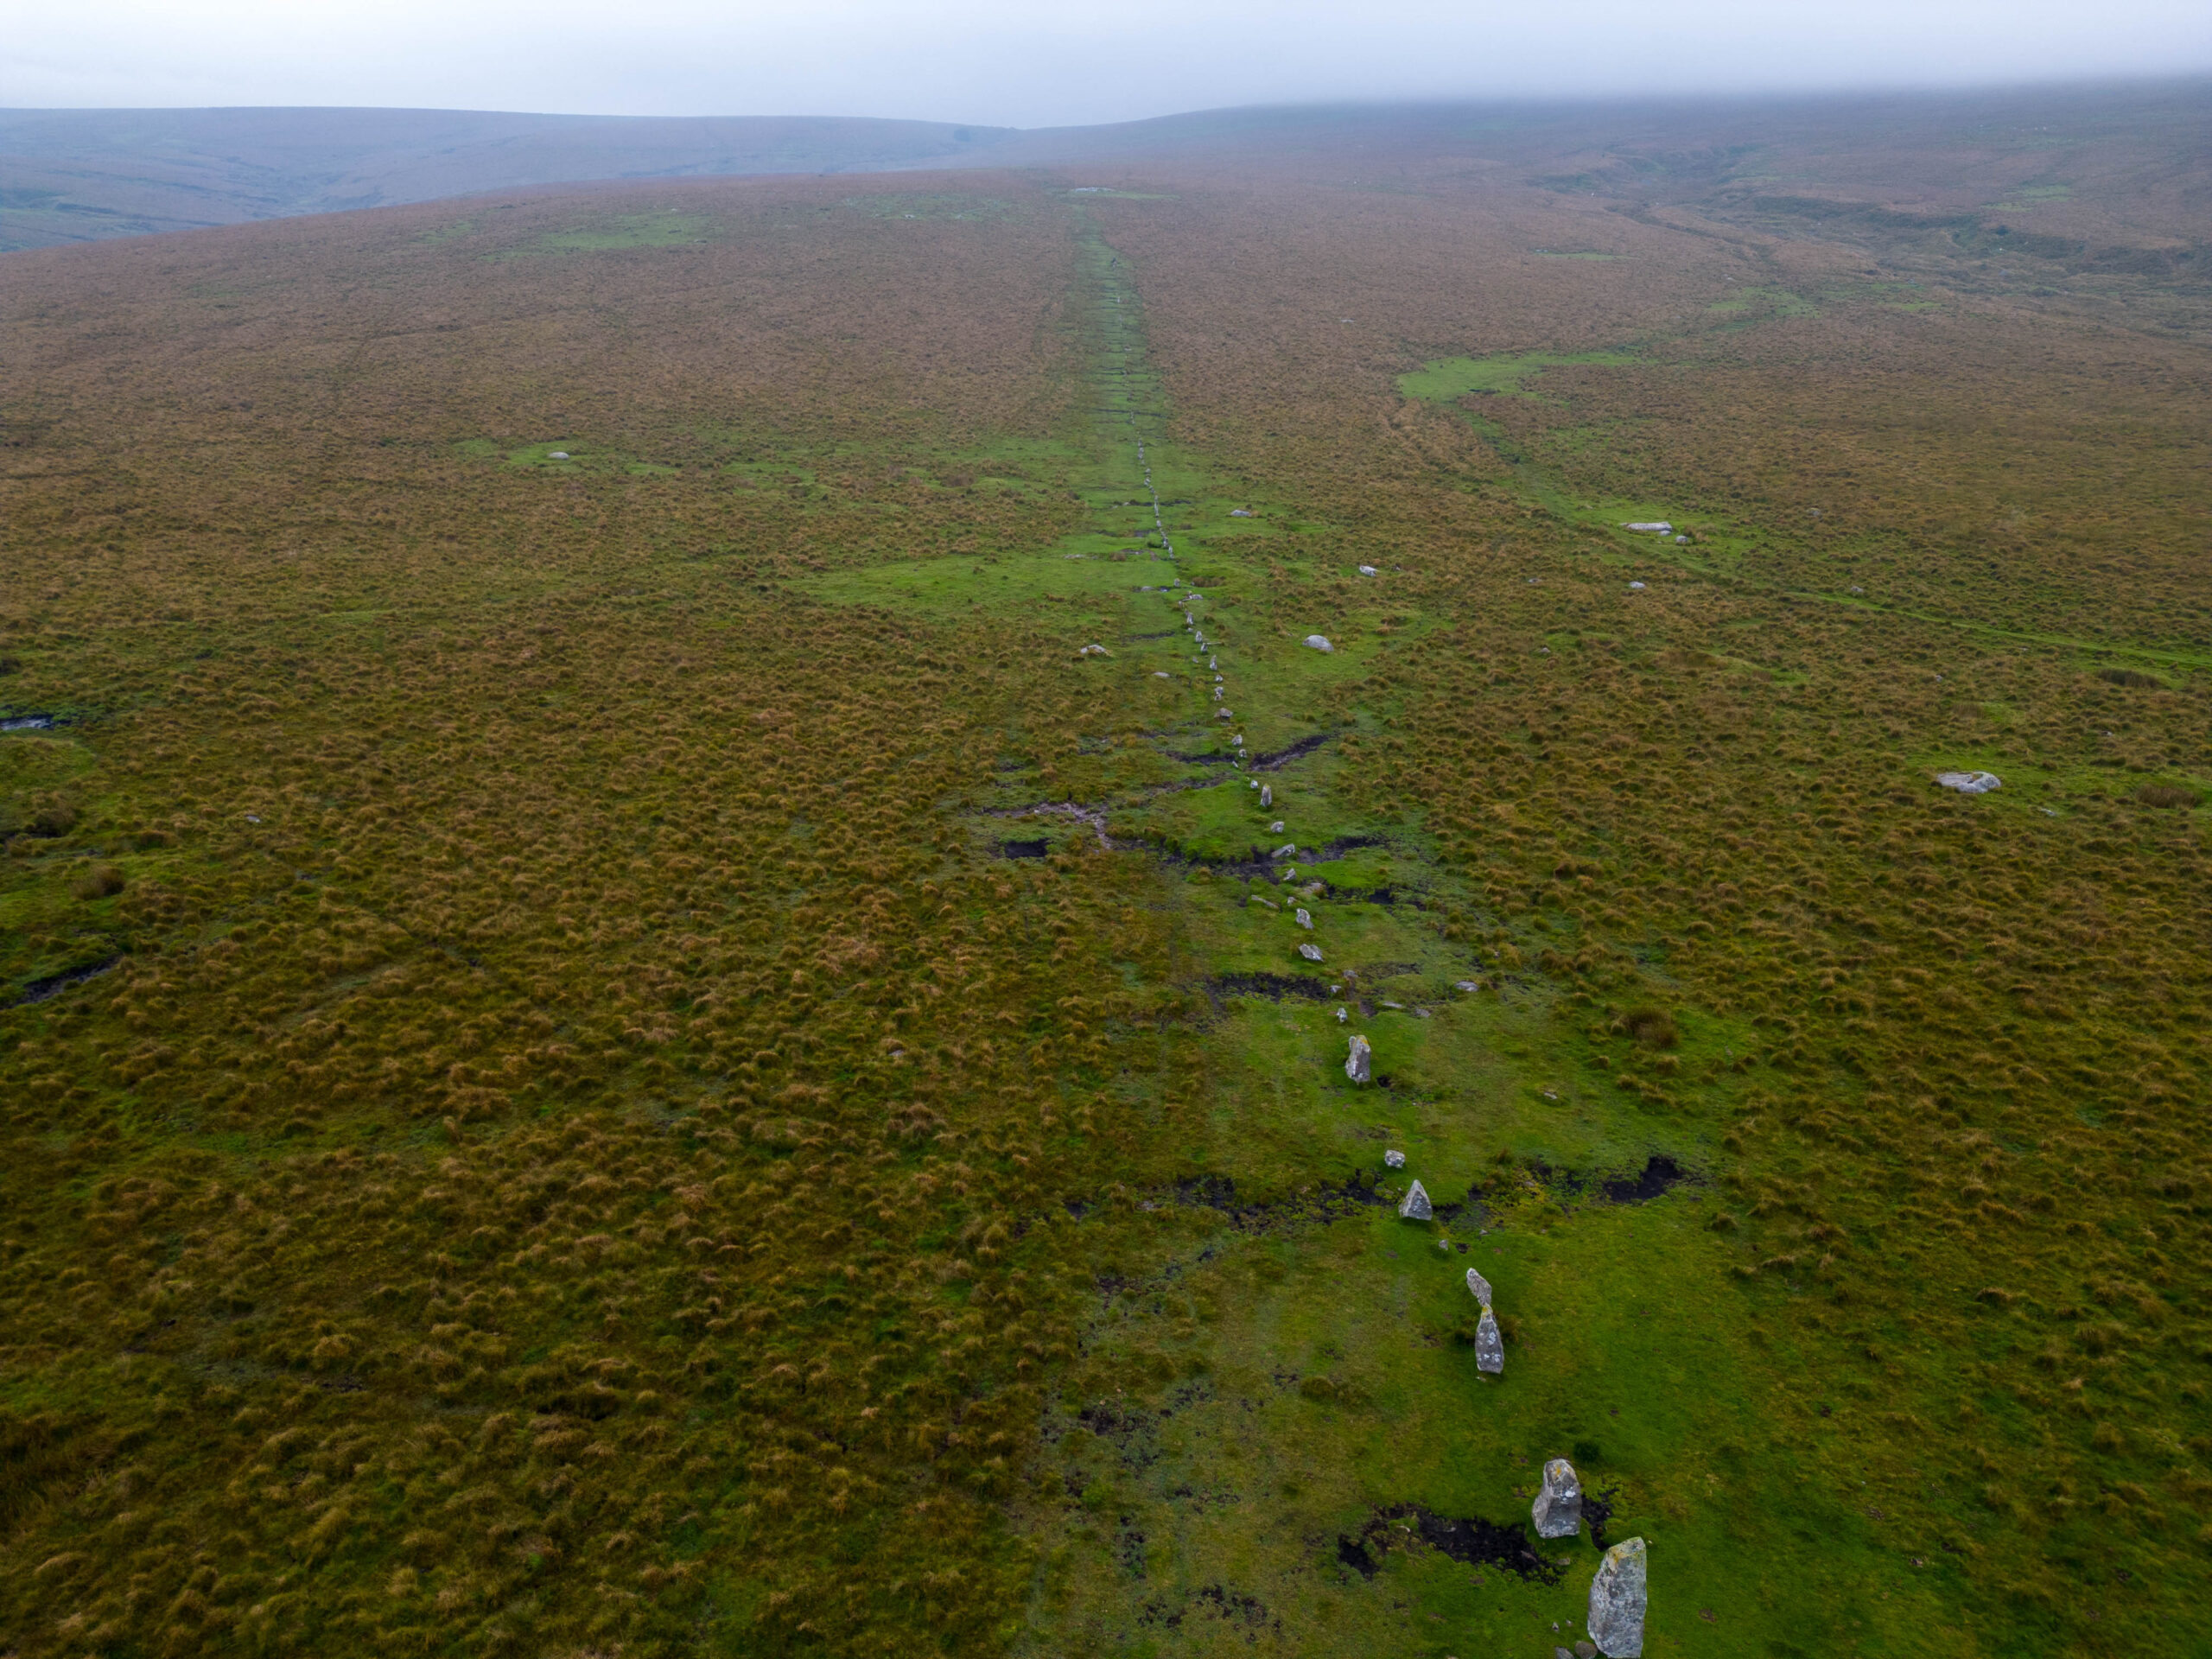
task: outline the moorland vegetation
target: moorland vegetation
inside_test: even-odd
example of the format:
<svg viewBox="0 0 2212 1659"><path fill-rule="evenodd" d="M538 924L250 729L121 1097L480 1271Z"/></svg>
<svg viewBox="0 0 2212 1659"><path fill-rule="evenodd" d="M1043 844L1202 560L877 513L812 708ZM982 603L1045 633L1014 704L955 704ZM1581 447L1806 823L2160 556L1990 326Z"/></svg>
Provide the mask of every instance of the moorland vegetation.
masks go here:
<svg viewBox="0 0 2212 1659"><path fill-rule="evenodd" d="M2103 115L2050 134L1983 135L1970 166L1922 133L1742 154L1690 129L1472 169L1458 139L1034 175L690 183L345 216L10 257L0 428L12 584L0 608L5 1001L0 1017L0 1640L21 1655L254 1652L1548 1652L1590 1581L1587 1537L1535 1563L1454 1557L1442 1520L1516 1526L1547 1456L1572 1455L1618 1537L1650 1541L1653 1653L2116 1653L2171 1643L2206 1569L2205 880L2204 315L2171 251L2206 242L2142 152ZM2100 239L2048 233L2031 294L1988 263L2021 202L2094 217ZM1508 1368L1476 1370L1465 1267L1495 1283ZM1402 1222L1392 1201L1418 1175L1438 1217ZM1350 1033L1372 1042L1376 1083L1344 1077ZM2004 778L1975 798L1932 785L1960 767Z"/></svg>

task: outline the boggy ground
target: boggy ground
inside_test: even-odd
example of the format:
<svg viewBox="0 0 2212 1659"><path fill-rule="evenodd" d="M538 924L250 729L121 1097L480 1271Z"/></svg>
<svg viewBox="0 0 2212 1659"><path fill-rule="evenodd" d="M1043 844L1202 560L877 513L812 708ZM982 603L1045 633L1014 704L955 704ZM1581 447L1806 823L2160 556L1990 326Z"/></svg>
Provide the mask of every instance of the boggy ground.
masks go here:
<svg viewBox="0 0 2212 1659"><path fill-rule="evenodd" d="M2166 1642L2204 1576L2203 950L2202 586L2175 530L2202 513L2187 340L2038 312L2036 356L2004 299L1745 301L1738 270L1864 269L1865 249L1802 228L1671 226L1652 207L1461 169L1438 149L1083 176L706 183L353 216L10 260L7 607L3 712L55 721L0 735L6 790L5 1240L0 1246L0 1624L16 1651L1026 1652L1548 1652L1583 1611L1588 1535L1528 1576L1433 1547L1444 1521L1517 1523L1545 1457L1567 1454L1652 1554L1651 1653L2131 1651ZM1908 466L1882 409L1936 408L1960 355L2002 365L2031 404L2050 372L2138 423L2140 517L2101 456L2061 443L2035 455L2038 512L2095 509L2141 563L2062 536L1999 538L2013 429L1931 421ZM1468 1346L1468 1264L1496 1286L1508 1367L1484 1379ZM1852 429L1880 474L1802 485ZM1932 790L1932 771L1984 765L2006 786L1974 799ZM1349 1031L1374 1042L1376 1084L1343 1077ZM1417 1175L1440 1219L1395 1217ZM1687 543L1618 528L1673 517Z"/></svg>

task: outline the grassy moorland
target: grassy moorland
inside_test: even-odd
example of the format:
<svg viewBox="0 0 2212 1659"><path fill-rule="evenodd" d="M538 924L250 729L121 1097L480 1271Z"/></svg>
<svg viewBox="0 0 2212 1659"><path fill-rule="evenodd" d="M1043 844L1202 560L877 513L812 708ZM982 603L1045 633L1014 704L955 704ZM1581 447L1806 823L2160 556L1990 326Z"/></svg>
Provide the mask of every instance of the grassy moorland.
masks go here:
<svg viewBox="0 0 2212 1659"><path fill-rule="evenodd" d="M0 438L11 584L0 601L0 1653L1294 1653L1548 1654L1583 1612L1592 1541L1456 1559L1434 1521L1518 1527L1544 1459L1565 1454L1651 1559L1654 1655L2133 1653L2186 1630L2212 1548L2204 1153L2208 747L2203 299L2172 264L2045 251L2038 296L1998 285L1944 149L1869 133L1857 175L1825 144L1753 157L1834 211L1622 148L1471 171L1452 141L1040 174L697 183L377 213L10 257ZM2039 136L1973 158L1985 197L2183 245L2203 227L2139 199L2140 157L2085 118L2063 163ZM1467 1266L1496 1286L1506 1371L1476 1371ZM1930 779L1978 766L2005 786L1969 798ZM1401 1222L1394 1201L1417 1176L1438 1217ZM1351 1033L1374 1045L1375 1083L1344 1076Z"/></svg>

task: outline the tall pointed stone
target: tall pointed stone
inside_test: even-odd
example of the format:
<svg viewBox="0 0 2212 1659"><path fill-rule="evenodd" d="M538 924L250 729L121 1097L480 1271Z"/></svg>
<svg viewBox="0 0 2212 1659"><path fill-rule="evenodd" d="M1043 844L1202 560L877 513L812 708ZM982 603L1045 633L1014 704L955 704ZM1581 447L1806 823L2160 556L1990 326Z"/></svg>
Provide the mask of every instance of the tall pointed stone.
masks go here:
<svg viewBox="0 0 2212 1659"><path fill-rule="evenodd" d="M1626 1540L1606 1550L1592 1584L1586 1626L1589 1637L1609 1659L1638 1659L1643 1650L1643 1626L1648 1601L1648 1588L1645 1541L1639 1537Z"/></svg>
<svg viewBox="0 0 2212 1659"><path fill-rule="evenodd" d="M1466 1271L1466 1281L1468 1287L1480 1306L1487 1308L1491 1306L1493 1299L1491 1284L1477 1269L1471 1267Z"/></svg>
<svg viewBox="0 0 2212 1659"><path fill-rule="evenodd" d="M1478 1371L1499 1375L1504 1367L1502 1337L1491 1307L1484 1306L1477 1328L1475 1347Z"/></svg>
<svg viewBox="0 0 2212 1659"><path fill-rule="evenodd" d="M1416 1178L1399 1206L1398 1213L1402 1218L1425 1220L1433 1219L1433 1210L1430 1199L1420 1180Z"/></svg>
<svg viewBox="0 0 2212 1659"><path fill-rule="evenodd" d="M1581 1512L1581 1494L1577 1476L1571 1464L1564 1459L1553 1459L1545 1464L1542 1485L1532 1505L1532 1516L1537 1536L1546 1539L1572 1537L1579 1533Z"/></svg>
<svg viewBox="0 0 2212 1659"><path fill-rule="evenodd" d="M1365 1036L1356 1033L1351 1036L1349 1055L1344 1067L1347 1077L1356 1084L1370 1083L1372 1075L1371 1048Z"/></svg>
<svg viewBox="0 0 2212 1659"><path fill-rule="evenodd" d="M1271 785L1261 785L1261 804L1263 809L1272 807L1273 804Z"/></svg>

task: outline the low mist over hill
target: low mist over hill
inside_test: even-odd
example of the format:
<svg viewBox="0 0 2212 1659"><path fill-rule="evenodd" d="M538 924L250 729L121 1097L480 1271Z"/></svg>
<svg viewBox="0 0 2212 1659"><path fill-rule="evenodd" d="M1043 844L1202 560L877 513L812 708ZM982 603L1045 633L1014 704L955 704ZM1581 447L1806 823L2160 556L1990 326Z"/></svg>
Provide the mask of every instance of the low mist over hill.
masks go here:
<svg viewBox="0 0 2212 1659"><path fill-rule="evenodd" d="M394 204L545 183L644 177L825 172L957 164L967 151L1005 139L1007 130L921 122L830 118L642 118L410 110L264 109L0 111L0 251Z"/></svg>
<svg viewBox="0 0 2212 1659"><path fill-rule="evenodd" d="M1783 223L1863 219L1829 226L1887 235L1922 228L2022 237L2015 251L2180 272L2193 269L2212 168L2212 82L1821 98L1259 107L1200 111L1138 122L1034 130L843 118L637 118L429 111L306 109L0 111L0 251L564 183L702 176L1067 165L1151 168L1181 162L1341 171L1354 157L1392 156L1404 188L1434 188L1443 175L1624 202L1640 208L1670 202Z"/></svg>

